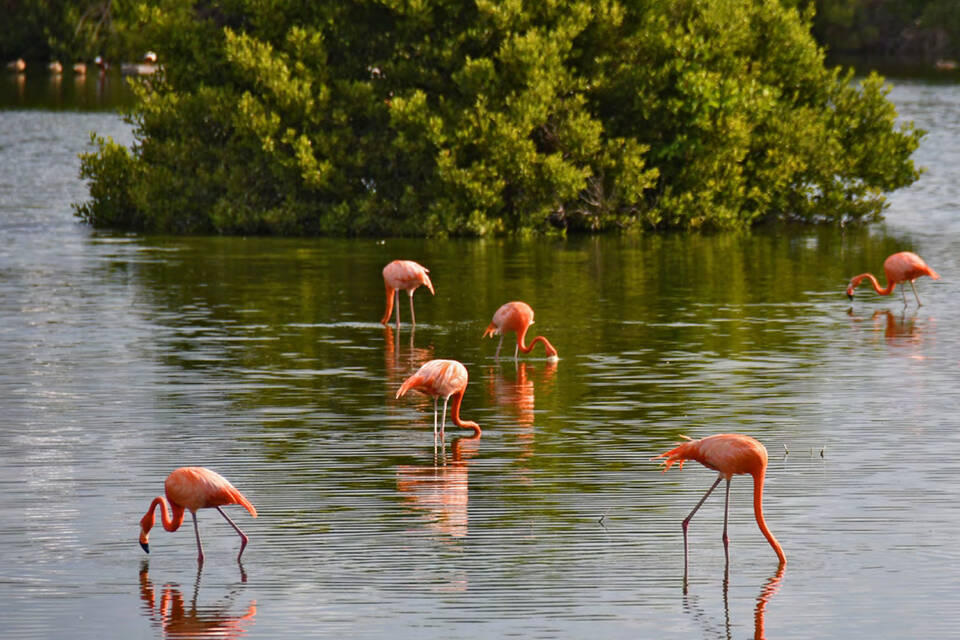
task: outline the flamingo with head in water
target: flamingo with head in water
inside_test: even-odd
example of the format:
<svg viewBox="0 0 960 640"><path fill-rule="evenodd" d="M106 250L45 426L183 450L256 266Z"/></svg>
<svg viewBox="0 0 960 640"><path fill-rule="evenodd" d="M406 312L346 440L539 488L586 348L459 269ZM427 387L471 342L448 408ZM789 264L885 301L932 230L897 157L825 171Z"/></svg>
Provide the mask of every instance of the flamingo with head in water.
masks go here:
<svg viewBox="0 0 960 640"><path fill-rule="evenodd" d="M502 346L504 334L511 331L516 333L517 343L515 350L515 361L518 357L519 351L529 353L538 342L543 342L548 360L553 361L559 360L557 351L545 336L536 336L529 345L524 344L526 332L534 322L534 312L529 305L521 301L512 301L504 304L496 311L491 322L486 329L482 337L500 335L500 340L494 357L498 358Z"/></svg>
<svg viewBox="0 0 960 640"><path fill-rule="evenodd" d="M198 552L198 562L203 564L204 556L198 528L196 510L203 508L215 508L221 514L240 536L241 545L237 560L239 561L249 538L239 528L219 507L226 505L240 504L246 508L254 518L257 514L255 507L231 483L218 473L204 467L183 467L175 470L165 480L165 496L158 496L152 501L148 510L141 520L141 528L139 542L144 551L149 553L149 533L155 522L155 509L159 505L163 529L172 532L177 531L183 522L185 509L190 511L193 518Z"/></svg>
<svg viewBox="0 0 960 640"><path fill-rule="evenodd" d="M726 495L724 511L724 525L722 538L726 556L729 563L729 540L727 529L730 489L730 481L734 475L749 474L753 476L754 486L754 509L757 525L777 555L781 564L786 564L786 557L782 548L765 523L762 506L762 496L768 457L766 448L757 440L749 436L738 434L718 434L698 440L691 440L653 458L664 458L664 472L676 463L680 469L686 460L694 460L719 473L715 482L683 521L682 526L684 541L684 557L685 575L688 562L688 549L687 532L690 520L721 481L726 479Z"/></svg>
<svg viewBox="0 0 960 640"><path fill-rule="evenodd" d="M426 286L432 295L436 293L428 274L429 270L416 262L408 260L394 260L384 267L383 274L386 292L386 309L380 324L388 324L396 299L396 327L399 332L400 324L399 295L400 290L406 290L408 294L410 303L411 325L415 327L413 296L416 289L421 286Z"/></svg>
<svg viewBox="0 0 960 640"><path fill-rule="evenodd" d="M434 428L435 444L437 440L437 405L439 397L444 397L445 401L439 436L442 441L444 437L445 418L448 402L453 396L453 403L451 409L451 417L454 424L460 427L473 429L477 437L482 433L478 423L471 421L465 421L460 418L460 408L468 380L468 373L463 364L455 360L435 359L427 362L415 373L404 381L396 393L396 398L402 397L410 390L415 390L434 398Z"/></svg>
<svg viewBox="0 0 960 640"><path fill-rule="evenodd" d="M890 295L894 291L896 284L909 282L917 299L918 306L922 306L914 284L917 277L928 276L935 280L941 277L926 264L924 260L914 253L907 251L891 254L884 262L884 268L887 284L886 288L881 288L875 276L870 273L865 273L854 276L849 283L846 292L850 300L853 300L854 291L864 279L869 280L878 295ZM902 287L904 307L908 304Z"/></svg>

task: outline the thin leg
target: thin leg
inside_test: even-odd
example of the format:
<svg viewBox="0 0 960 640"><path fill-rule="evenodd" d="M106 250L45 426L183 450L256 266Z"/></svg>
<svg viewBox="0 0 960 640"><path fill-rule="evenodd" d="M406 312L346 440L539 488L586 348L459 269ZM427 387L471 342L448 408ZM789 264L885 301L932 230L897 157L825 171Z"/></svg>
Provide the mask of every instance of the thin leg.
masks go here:
<svg viewBox="0 0 960 640"><path fill-rule="evenodd" d="M727 565L729 565L729 539L727 531L729 502L730 494L730 481L729 477L726 481L725 503L724 518L724 524L722 538L724 546Z"/></svg>
<svg viewBox="0 0 960 640"><path fill-rule="evenodd" d="M409 299L411 319L411 326L415 326L414 302L413 297L413 291L408 291Z"/></svg>
<svg viewBox="0 0 960 640"><path fill-rule="evenodd" d="M395 293L395 305L397 314L396 317L396 327L398 334L400 330L400 309L399 300L400 294L398 289Z"/></svg>
<svg viewBox="0 0 960 640"><path fill-rule="evenodd" d="M196 512L191 511L192 516L195 530L195 533L198 550L198 563L202 564L204 560L204 557L201 540L199 532L197 519Z"/></svg>
<svg viewBox="0 0 960 640"><path fill-rule="evenodd" d="M248 542L248 538L242 531L220 508L221 507L216 507L217 511L221 514L234 529L237 532L241 539L241 545L239 553L237 557L238 563Z"/></svg>
<svg viewBox="0 0 960 640"><path fill-rule="evenodd" d="M906 307L908 303L907 302L905 295L905 287L901 285L901 290L904 307ZM911 284L912 286L912 281Z"/></svg>
<svg viewBox="0 0 960 640"><path fill-rule="evenodd" d="M722 476L718 476L716 480L685 519L683 520L682 525L684 540L684 575L687 575L688 557L688 539L687 534L689 523L692 518L712 492L718 485L722 479Z"/></svg>
<svg viewBox="0 0 960 640"><path fill-rule="evenodd" d="M503 333L501 333L500 336L500 341L499 341L495 356L495 359L499 359L499 354L501 350L503 339Z"/></svg>
<svg viewBox="0 0 960 640"><path fill-rule="evenodd" d="M434 396L434 440L436 446L438 433L437 430L437 414L438 400L438 396Z"/></svg>
<svg viewBox="0 0 960 640"><path fill-rule="evenodd" d="M519 346L519 342L515 347L515 362L518 362Z"/></svg>
<svg viewBox="0 0 960 640"><path fill-rule="evenodd" d="M918 305L918 306L922 306L922 302L920 300L916 289L913 281L911 279L910 283L917 301Z"/></svg>
<svg viewBox="0 0 960 640"><path fill-rule="evenodd" d="M447 410L447 406L449 398L449 396L445 397L445 402L442 416L441 417L441 429L440 434L441 440L445 441L444 439L445 429L444 431L445 423L445 418Z"/></svg>

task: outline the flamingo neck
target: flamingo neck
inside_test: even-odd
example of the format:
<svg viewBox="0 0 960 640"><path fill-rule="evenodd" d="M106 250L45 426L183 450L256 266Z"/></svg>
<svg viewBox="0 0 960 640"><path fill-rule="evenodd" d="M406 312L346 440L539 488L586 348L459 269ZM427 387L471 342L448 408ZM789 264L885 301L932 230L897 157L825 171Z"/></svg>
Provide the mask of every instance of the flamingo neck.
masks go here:
<svg viewBox="0 0 960 640"><path fill-rule="evenodd" d="M481 431L480 426L475 422L469 420L465 421L460 418L460 408L465 391L461 390L454 396L451 411L451 418L455 425L459 427L473 429L476 437L480 437Z"/></svg>
<svg viewBox="0 0 960 640"><path fill-rule="evenodd" d="M762 499L765 470L761 470L760 472L754 475L754 503L755 517L760 530L776 553L782 566L786 564L786 556L781 546L767 526L763 515L762 504Z"/></svg>
<svg viewBox="0 0 960 640"><path fill-rule="evenodd" d="M862 280L867 279L869 280L877 294L882 295L889 295L894 291L896 284L894 281L889 281L886 288L881 288L877 279L872 273L866 273L854 277L852 281L852 288L856 288Z"/></svg>
<svg viewBox="0 0 960 640"><path fill-rule="evenodd" d="M162 524L165 530L171 532L178 530L182 523L184 518L184 507L174 503L170 503L162 496L158 496L152 502L147 512L141 521L142 530L146 533L151 529L155 521L155 509L159 505ZM168 505L172 514L168 512Z"/></svg>
<svg viewBox="0 0 960 640"><path fill-rule="evenodd" d="M526 330L522 333L518 333L518 347L525 354L530 352L538 342L542 342L544 344L546 351L548 357L557 355L557 351L549 341L548 339L543 336L536 336L528 346L524 344Z"/></svg>

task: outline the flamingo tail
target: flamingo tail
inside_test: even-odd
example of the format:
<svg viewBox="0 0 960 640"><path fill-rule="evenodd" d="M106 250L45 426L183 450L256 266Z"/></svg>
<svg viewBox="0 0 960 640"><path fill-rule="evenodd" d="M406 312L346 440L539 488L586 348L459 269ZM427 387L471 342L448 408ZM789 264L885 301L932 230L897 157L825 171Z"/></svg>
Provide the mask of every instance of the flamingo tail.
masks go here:
<svg viewBox="0 0 960 640"><path fill-rule="evenodd" d="M686 436L682 435L680 437L689 441L681 443L673 449L664 453L658 455L650 460L664 459L662 463L664 472L677 463L678 469L682 469L684 463L688 460L700 461L699 442Z"/></svg>

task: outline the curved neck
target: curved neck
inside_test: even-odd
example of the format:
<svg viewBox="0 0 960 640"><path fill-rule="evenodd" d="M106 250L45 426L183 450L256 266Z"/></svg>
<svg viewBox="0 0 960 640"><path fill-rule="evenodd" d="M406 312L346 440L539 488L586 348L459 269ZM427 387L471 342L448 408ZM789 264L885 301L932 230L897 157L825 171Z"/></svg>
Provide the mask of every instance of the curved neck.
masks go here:
<svg viewBox="0 0 960 640"><path fill-rule="evenodd" d="M163 496L158 496L152 502L147 512L141 521L141 526L144 532L149 532L155 521L155 509L159 505L162 524L165 530L171 532L176 531L182 524L184 517L184 507L174 503L170 504ZM172 513L172 517L168 510L168 504Z"/></svg>
<svg viewBox="0 0 960 640"><path fill-rule="evenodd" d="M469 428L474 430L475 436L479 437L481 433L480 427L476 422L470 421L465 421L460 418L460 408L464 393L464 390L457 392L453 398L453 403L451 409L451 416L452 420L456 426L464 428Z"/></svg>
<svg viewBox="0 0 960 640"><path fill-rule="evenodd" d="M863 279L868 279L871 283L877 294L882 295L890 295L894 290L896 283L892 281L889 281L886 288L881 288L878 281L874 275L870 273L866 273L854 277L853 282L853 288L857 287Z"/></svg>
<svg viewBox="0 0 960 640"><path fill-rule="evenodd" d="M548 356L553 356L557 355L557 351L545 336L536 336L529 345L524 345L525 335L525 331L522 333L518 333L518 348L524 353L529 353L539 341L544 344Z"/></svg>
<svg viewBox="0 0 960 640"><path fill-rule="evenodd" d="M778 556L781 565L786 564L786 557L782 548L767 526L763 515L762 504L763 485L765 472L761 471L754 476L754 506L755 516L758 527Z"/></svg>

